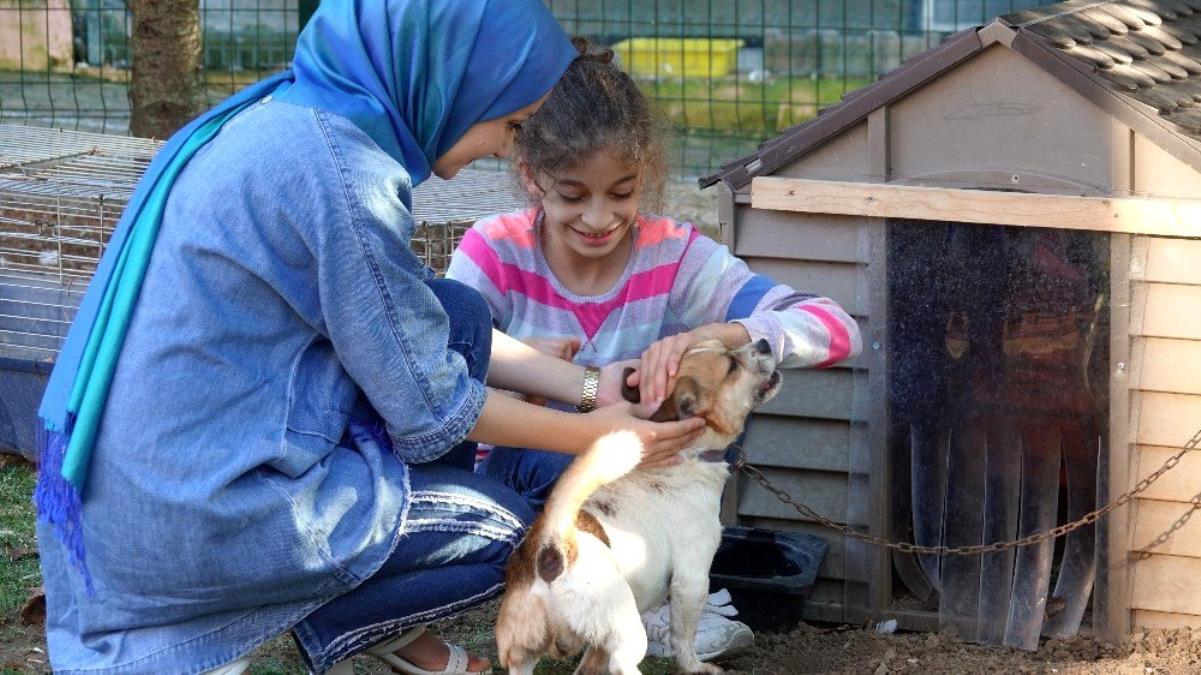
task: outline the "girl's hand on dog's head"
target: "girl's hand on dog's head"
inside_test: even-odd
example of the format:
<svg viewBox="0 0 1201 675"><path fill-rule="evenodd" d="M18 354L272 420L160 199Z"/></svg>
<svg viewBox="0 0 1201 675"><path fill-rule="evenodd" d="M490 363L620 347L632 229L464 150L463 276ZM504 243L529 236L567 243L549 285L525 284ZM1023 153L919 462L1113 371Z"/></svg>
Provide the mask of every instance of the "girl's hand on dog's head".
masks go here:
<svg viewBox="0 0 1201 675"><path fill-rule="evenodd" d="M676 374L684 354L694 345L705 338L696 331L688 331L661 339L651 344L642 354L637 372L631 376L629 384L640 389L640 400L657 405L662 403L668 392L668 383Z"/></svg>
<svg viewBox="0 0 1201 675"><path fill-rule="evenodd" d="M643 459L639 467L650 468L674 465L683 460L677 454L702 436L705 429L705 421L700 417L668 422L652 422L646 419L656 411L654 407L622 402L598 409L588 414L600 420L611 431L622 429L634 431L638 435L643 447Z"/></svg>

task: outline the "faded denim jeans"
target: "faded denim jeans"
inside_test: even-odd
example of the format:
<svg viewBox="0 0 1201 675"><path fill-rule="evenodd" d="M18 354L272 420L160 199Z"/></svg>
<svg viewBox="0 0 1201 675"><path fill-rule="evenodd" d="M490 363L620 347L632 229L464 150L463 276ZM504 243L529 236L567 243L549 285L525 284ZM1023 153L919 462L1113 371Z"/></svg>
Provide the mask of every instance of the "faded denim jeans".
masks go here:
<svg viewBox="0 0 1201 675"><path fill-rule="evenodd" d="M415 626L456 615L499 594L503 588L504 567L535 515L521 496L497 482L472 473L476 444L464 442L435 462L409 465L410 505L406 527L393 554L376 573L353 590L326 603L294 627L294 635L314 672L322 672L332 665ZM449 347L465 357L472 377L482 382L487 369L491 339L491 325L487 308L474 291L452 280L437 280L428 282L451 318Z"/></svg>

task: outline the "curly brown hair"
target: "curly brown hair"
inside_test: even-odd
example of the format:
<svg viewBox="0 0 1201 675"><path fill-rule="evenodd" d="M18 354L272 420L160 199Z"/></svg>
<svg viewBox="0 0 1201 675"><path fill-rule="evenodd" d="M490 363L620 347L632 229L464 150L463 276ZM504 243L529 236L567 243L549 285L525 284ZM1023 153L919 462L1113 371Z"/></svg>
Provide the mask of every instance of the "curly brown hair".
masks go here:
<svg viewBox="0 0 1201 675"><path fill-rule="evenodd" d="M517 166L524 165L534 175L545 174L552 177L561 172L578 166L585 159L602 150L613 152L624 161L641 166L643 175L643 191L642 204L655 211L660 205L667 166L664 123L630 76L613 63L614 52L606 48L596 48L583 38L575 37L572 41L579 53L550 93L545 103L518 130L513 151ZM518 177L518 183L534 202L542 198Z"/></svg>

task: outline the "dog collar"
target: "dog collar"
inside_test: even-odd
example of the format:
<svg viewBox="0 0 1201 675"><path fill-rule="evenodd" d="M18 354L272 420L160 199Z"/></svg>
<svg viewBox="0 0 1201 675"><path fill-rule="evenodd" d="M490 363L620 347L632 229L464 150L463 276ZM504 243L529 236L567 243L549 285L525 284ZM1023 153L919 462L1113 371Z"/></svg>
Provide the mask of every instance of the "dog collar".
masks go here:
<svg viewBox="0 0 1201 675"><path fill-rule="evenodd" d="M726 451L725 449L709 449L697 454L697 458L706 462L721 462L725 461Z"/></svg>

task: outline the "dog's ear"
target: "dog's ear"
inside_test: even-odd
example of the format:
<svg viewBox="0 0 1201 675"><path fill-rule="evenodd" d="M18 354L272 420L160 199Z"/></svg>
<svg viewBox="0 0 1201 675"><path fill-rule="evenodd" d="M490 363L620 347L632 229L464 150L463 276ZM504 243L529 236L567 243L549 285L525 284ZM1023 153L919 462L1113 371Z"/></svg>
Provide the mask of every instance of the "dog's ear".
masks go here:
<svg viewBox="0 0 1201 675"><path fill-rule="evenodd" d="M673 395L679 412L678 419L686 419L695 416L700 410L700 399L701 393L699 383L689 375L678 379Z"/></svg>
<svg viewBox="0 0 1201 675"><path fill-rule="evenodd" d="M628 367L623 370L621 382L621 392L624 399L631 403L640 403L640 391L638 387L632 387L628 385L628 379L635 371L633 367Z"/></svg>
<svg viewBox="0 0 1201 675"><path fill-rule="evenodd" d="M675 382L672 392L650 419L650 421L659 422L682 420L695 416L699 409L700 395L700 387L696 380L690 376L681 376Z"/></svg>

